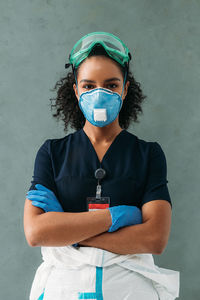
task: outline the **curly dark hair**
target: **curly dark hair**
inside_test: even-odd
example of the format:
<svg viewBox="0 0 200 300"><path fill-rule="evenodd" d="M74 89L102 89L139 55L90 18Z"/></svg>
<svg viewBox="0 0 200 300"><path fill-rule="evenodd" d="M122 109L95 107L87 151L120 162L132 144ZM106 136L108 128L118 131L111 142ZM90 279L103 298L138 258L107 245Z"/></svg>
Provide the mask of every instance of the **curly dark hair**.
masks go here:
<svg viewBox="0 0 200 300"><path fill-rule="evenodd" d="M56 83L54 87L51 91L56 91L57 89L57 94L56 98L50 98L50 101L55 101L55 105L51 103L51 111L54 106L56 109L56 111L52 116L58 119L64 120L64 131L67 132L67 128L69 124L71 128L78 130L82 129L85 123L85 117L82 112L80 108L73 88L73 84L75 83L75 77L73 72L69 72L66 76L59 79ZM142 114L143 112L141 105L143 101L147 96L143 95L141 88L141 84L137 82L131 72L116 61L122 73L124 79L126 69L127 73L126 82L130 81L128 88L127 94L123 102L122 108L119 113L119 124L121 128L126 129L129 127L131 120L138 123L138 113ZM94 47L88 56L97 55L104 55L112 59L107 53L103 47ZM77 77L79 69L81 62L78 67L75 71Z"/></svg>

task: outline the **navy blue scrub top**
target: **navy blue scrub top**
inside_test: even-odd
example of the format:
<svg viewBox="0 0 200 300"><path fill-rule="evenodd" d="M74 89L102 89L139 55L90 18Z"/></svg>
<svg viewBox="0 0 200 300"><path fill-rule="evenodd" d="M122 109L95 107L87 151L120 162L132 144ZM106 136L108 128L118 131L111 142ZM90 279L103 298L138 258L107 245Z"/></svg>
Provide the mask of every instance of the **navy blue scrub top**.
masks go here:
<svg viewBox="0 0 200 300"><path fill-rule="evenodd" d="M105 154L101 163L93 146L89 138L82 128L61 138L55 139L48 139L42 144L37 153L35 158L33 179L29 190L34 190L37 183L44 185L54 193L61 204L65 212L79 212L88 211L87 206L86 197L96 197L96 192L97 180L94 174L96 169L102 167L106 172L106 176L101 180L102 196L110 196L110 206L123 205L129 205L136 206L141 209L143 204L153 200L163 199L169 202L172 210L172 205L167 185L167 167L165 155L161 147L158 142L150 142L140 139L135 135L124 129L117 135Z"/></svg>

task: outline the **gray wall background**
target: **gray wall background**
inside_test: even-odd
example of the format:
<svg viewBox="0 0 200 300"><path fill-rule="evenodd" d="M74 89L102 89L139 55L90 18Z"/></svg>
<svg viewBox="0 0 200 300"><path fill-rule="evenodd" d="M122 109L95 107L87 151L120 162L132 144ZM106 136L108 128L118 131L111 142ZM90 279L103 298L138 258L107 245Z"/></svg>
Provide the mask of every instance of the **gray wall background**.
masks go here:
<svg viewBox="0 0 200 300"><path fill-rule="evenodd" d="M1 69L0 92L0 174L1 209L0 214L0 299L28 299L31 286L36 270L42 261L39 247L31 248L26 242L23 226L23 212L25 195L32 179L33 168L36 152L45 139L62 137L67 134L63 131L64 126L52 117L49 98L56 95L51 91L56 81L68 71L64 69L71 48L80 37L92 31L107 31L117 35L126 43L132 53L131 69L148 98L143 106L144 114L140 116L140 124L133 124L128 130L148 141L158 141L164 150L167 160L169 189L173 204L173 211L171 235L166 249L162 255L153 255L157 266L180 271L180 300L198 300L200 295L199 254L200 243L199 230L199 214L200 204L199 200L200 162L200 103L199 99L200 89L200 54L199 47L200 25L199 21L200 9L200 0L179 0L157 1L142 0L114 1L75 0L17 1L5 0L0 2L0 61Z"/></svg>

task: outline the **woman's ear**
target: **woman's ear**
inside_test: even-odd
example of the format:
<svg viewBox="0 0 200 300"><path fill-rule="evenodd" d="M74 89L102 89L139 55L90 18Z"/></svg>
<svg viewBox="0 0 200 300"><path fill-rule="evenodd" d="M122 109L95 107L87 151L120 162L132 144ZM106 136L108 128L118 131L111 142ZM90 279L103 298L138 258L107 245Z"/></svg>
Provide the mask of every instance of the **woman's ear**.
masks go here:
<svg viewBox="0 0 200 300"><path fill-rule="evenodd" d="M130 81L127 81L126 84L126 93L127 95L129 84L130 86Z"/></svg>
<svg viewBox="0 0 200 300"><path fill-rule="evenodd" d="M76 84L73 84L73 88L77 99L79 102L78 90L77 92Z"/></svg>
<svg viewBox="0 0 200 300"><path fill-rule="evenodd" d="M125 85L124 92L123 91L124 99L122 100L124 100L127 94L129 85L130 85L130 81L127 81Z"/></svg>

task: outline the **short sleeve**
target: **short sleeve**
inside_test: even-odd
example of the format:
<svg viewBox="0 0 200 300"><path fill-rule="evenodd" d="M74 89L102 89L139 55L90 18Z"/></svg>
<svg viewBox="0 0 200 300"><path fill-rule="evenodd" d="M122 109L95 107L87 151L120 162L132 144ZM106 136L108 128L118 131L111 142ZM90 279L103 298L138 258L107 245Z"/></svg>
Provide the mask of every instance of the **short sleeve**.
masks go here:
<svg viewBox="0 0 200 300"><path fill-rule="evenodd" d="M29 190L36 190L35 185L39 183L39 184L43 185L49 189L54 192L55 196L57 194L56 189L53 173L52 164L50 154L50 139L48 139L42 144L37 153L36 156L34 164L34 169L31 184Z"/></svg>
<svg viewBox="0 0 200 300"><path fill-rule="evenodd" d="M146 203L153 200L158 200L160 199L168 201L170 204L172 210L172 205L170 196L169 191L167 185L168 182L167 177L167 164L165 155L159 143L155 142L151 142L151 146L149 159L148 170L145 188L144 193L142 199L141 206L145 203Z"/></svg>

